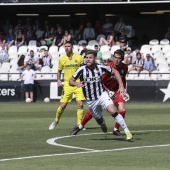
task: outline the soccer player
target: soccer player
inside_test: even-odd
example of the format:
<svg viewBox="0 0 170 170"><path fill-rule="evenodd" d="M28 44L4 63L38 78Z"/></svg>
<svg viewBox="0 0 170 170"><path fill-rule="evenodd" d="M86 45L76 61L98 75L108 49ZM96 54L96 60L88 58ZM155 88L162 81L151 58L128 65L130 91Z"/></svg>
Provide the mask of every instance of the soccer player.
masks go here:
<svg viewBox="0 0 170 170"><path fill-rule="evenodd" d="M88 50L90 51L87 51L85 61L86 59L86 65L80 67L73 75L69 82L71 86L83 87L83 91L86 98L86 101L89 108L93 116L98 124L100 125L103 132L107 132L107 127L104 119L102 113L102 108L106 109L115 120L123 129L126 135L126 140L130 140L132 139L132 135L129 130L121 114L120 114L115 110L112 99L110 98L108 93L105 89L102 83L102 76L105 72L115 77L118 83L118 90L120 94L120 96L124 97L125 93L126 93L123 84L122 79L118 71L112 67L101 65L99 65L95 63L96 51L92 50ZM81 124L75 128L75 130L80 131L83 127ZM76 81L79 77L81 81L82 82L76 82Z"/></svg>
<svg viewBox="0 0 170 170"><path fill-rule="evenodd" d="M126 111L125 108L125 100L129 100L129 96L126 92L123 99L122 95L120 93L119 89L119 85L115 77L116 76L111 76L110 74L106 73L102 76L102 81L104 86L108 91L109 89L110 94L109 96L111 97L115 105L118 109L119 114L121 114L124 119ZM128 66L122 62L124 59L124 51L120 50L116 50L114 53L114 59L113 61L108 63L107 66L109 66L112 68L116 69L120 74L121 75L124 87L126 88L126 75L128 70ZM89 110L86 114L81 123L82 126L84 126L92 117L91 111ZM113 134L119 136L123 135L119 130L119 124L117 123L114 125ZM77 134L79 129L76 130L76 127L71 133L72 135L76 135Z"/></svg>
<svg viewBox="0 0 170 170"><path fill-rule="evenodd" d="M64 85L62 94L60 102L60 105L57 110L56 115L55 121L49 126L49 130L53 130L58 123L69 101L70 102L71 102L73 93L75 95L78 107L77 114L77 124L78 126L81 122L83 117L84 112L83 107L83 100L85 100L84 94L83 93L82 88L74 87L69 85L69 80L77 69L78 69L83 62L83 59L81 55L73 53L73 44L69 41L65 43L65 47L66 55L62 56L59 60L59 64L57 78L58 87L60 87L62 86L61 77L61 72L64 71ZM79 78L78 80L77 78L76 82L80 82Z"/></svg>

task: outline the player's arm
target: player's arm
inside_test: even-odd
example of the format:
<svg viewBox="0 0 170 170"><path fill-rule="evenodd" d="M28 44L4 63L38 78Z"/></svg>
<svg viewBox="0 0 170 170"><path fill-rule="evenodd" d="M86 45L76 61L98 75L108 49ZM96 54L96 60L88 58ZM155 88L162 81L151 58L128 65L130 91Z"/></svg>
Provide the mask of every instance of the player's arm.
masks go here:
<svg viewBox="0 0 170 170"><path fill-rule="evenodd" d="M83 82L76 82L76 79L72 77L69 81L69 85L71 86L84 87L84 86Z"/></svg>
<svg viewBox="0 0 170 170"><path fill-rule="evenodd" d="M123 84L122 79L120 75L120 74L116 69L112 68L112 73L110 74L115 75L117 81L119 85L119 90L122 95L122 97L125 92L125 90Z"/></svg>
<svg viewBox="0 0 170 170"><path fill-rule="evenodd" d="M57 81L58 87L62 86L61 78L61 74L62 70L58 70L57 77Z"/></svg>

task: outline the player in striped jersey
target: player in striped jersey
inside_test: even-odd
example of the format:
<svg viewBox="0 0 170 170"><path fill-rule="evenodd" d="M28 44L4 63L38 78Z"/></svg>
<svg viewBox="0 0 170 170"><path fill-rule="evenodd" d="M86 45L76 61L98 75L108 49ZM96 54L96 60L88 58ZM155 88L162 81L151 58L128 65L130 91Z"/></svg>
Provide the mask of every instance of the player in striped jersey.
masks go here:
<svg viewBox="0 0 170 170"><path fill-rule="evenodd" d="M106 109L120 126L123 128L126 135L126 140L130 140L132 139L132 135L129 130L121 114L118 113L114 108L113 102L109 96L102 83L102 75L105 73L112 74L110 75L115 76L119 86L118 90L121 96L124 97L125 93L124 85L123 84L122 79L118 71L112 67L101 65L96 64L95 62L96 52L92 50L89 50L86 55L85 61L86 60L87 65L81 66L73 75L69 82L71 86L83 87L83 91L86 98L86 101L92 115L95 119L98 124L100 125L103 132L107 132L107 127L105 123L105 121L102 114L102 108ZM75 130L80 131L83 127L81 124L75 128ZM76 81L79 77L81 81L82 82L76 82ZM72 132L71 135L75 135Z"/></svg>
<svg viewBox="0 0 170 170"><path fill-rule="evenodd" d="M60 102L61 103L57 110L56 114L55 121L51 123L50 127L49 125L49 130L53 130L58 123L69 101L70 103L72 99L72 95L75 94L75 96L77 103L78 107L77 114L77 124L78 126L81 122L83 118L83 112L84 114L83 105L83 100L85 100L84 94L83 93L82 88L74 87L69 85L69 81L73 74L80 66L83 62L83 59L81 55L73 53L73 44L69 41L65 43L65 47L66 55L62 56L59 60L59 64L57 78L58 87L59 87L63 86L61 80L61 72L64 71L64 85L62 94ZM76 82L80 82L80 79L77 79Z"/></svg>

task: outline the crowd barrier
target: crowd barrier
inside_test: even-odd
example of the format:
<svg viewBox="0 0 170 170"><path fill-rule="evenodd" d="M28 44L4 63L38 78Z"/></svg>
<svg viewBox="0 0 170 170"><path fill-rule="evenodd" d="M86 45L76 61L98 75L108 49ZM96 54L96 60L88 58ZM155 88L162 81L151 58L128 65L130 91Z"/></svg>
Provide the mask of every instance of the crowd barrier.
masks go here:
<svg viewBox="0 0 170 170"><path fill-rule="evenodd" d="M127 83L127 92L129 93L130 97L129 103L130 102L170 102L170 81L166 80L153 81L135 80L128 80ZM34 101L36 102L43 101L45 97L49 97L51 101L52 102L59 101L61 97L62 92L62 88L61 87L57 88L57 81L55 80L35 80L34 93ZM24 102L25 100L24 86L23 81L1 81L0 84L0 102Z"/></svg>

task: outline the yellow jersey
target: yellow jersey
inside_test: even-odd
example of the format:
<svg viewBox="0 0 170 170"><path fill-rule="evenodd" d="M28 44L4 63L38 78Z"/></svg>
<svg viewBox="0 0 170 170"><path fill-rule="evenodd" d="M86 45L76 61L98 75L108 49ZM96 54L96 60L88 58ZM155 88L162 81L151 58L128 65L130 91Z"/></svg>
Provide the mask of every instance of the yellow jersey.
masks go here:
<svg viewBox="0 0 170 170"><path fill-rule="evenodd" d="M59 64L58 68L61 72L63 69L64 75L64 83L68 84L69 81L72 76L75 72L80 66L83 63L83 59L81 55L73 53L75 54L72 55L72 59L68 59L70 58L66 55L62 56L59 60ZM75 82L79 81L81 80L78 80Z"/></svg>

